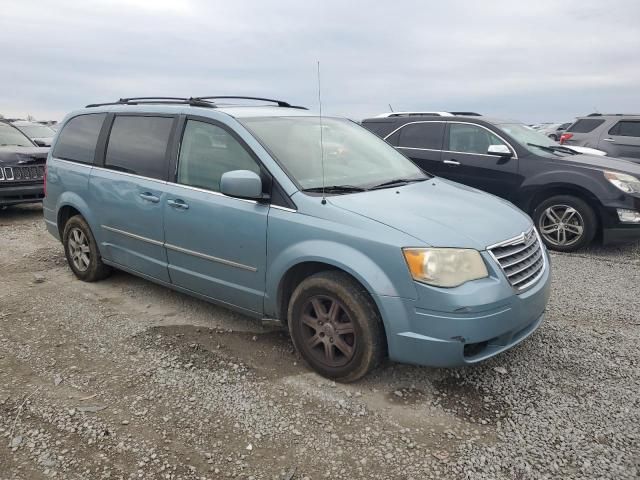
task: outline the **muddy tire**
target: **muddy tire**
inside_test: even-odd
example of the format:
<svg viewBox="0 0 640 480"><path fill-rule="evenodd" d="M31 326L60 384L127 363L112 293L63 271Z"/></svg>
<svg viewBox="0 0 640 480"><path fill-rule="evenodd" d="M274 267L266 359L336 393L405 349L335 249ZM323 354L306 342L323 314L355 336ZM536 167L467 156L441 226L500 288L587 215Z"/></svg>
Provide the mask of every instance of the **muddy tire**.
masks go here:
<svg viewBox="0 0 640 480"><path fill-rule="evenodd" d="M385 334L381 319L375 304L366 290L350 276L342 272L327 271L315 274L303 280L294 291L289 303L288 312L288 326L294 345L299 353L309 366L323 376L343 382L353 382L363 377L380 363L385 351Z"/></svg>

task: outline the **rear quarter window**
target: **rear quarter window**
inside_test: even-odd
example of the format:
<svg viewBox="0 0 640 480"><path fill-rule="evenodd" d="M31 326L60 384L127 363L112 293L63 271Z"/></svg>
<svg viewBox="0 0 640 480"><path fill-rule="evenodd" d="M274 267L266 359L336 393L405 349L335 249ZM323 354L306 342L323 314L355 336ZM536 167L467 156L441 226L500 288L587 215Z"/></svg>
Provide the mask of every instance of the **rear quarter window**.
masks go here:
<svg viewBox="0 0 640 480"><path fill-rule="evenodd" d="M592 131L605 122L605 120L601 119L579 119L572 125L567 129L567 132L578 133L588 133Z"/></svg>
<svg viewBox="0 0 640 480"><path fill-rule="evenodd" d="M67 122L60 133L53 152L54 157L66 160L90 164L94 163L95 155L95 151L98 139L106 114L103 113L99 114L88 114L76 116Z"/></svg>

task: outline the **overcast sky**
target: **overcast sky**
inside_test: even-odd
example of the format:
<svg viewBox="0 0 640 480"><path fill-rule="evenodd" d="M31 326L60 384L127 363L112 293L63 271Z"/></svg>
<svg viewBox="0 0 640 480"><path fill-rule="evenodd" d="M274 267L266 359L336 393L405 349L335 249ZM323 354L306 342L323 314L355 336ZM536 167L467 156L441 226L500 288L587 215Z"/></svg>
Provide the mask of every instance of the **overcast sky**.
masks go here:
<svg viewBox="0 0 640 480"><path fill-rule="evenodd" d="M359 119L388 110L388 103L396 110L469 110L526 121L565 121L596 110L603 112L640 112L640 0L567 0L417 1L293 0L289 1L235 0L110 0L54 1L4 0L0 17L0 43L3 55L0 89L0 112L6 116L34 115L39 119L59 119L67 112L91 102L115 100L120 97L159 95L178 96L228 94L270 96L317 109L316 60L321 62L324 113Z"/></svg>

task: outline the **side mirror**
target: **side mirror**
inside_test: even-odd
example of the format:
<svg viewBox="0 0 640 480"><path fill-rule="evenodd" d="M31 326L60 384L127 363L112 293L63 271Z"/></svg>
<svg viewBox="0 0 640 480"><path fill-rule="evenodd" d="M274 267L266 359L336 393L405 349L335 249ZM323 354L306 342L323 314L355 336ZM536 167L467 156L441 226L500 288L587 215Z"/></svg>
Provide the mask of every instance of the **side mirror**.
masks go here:
<svg viewBox="0 0 640 480"><path fill-rule="evenodd" d="M512 151L505 145L490 145L487 150L487 154L491 155L495 155L503 157L512 157L513 155Z"/></svg>
<svg viewBox="0 0 640 480"><path fill-rule="evenodd" d="M250 199L260 199L263 197L262 192L262 180L256 173L248 170L235 170L224 173L221 177L220 184L221 193L227 196Z"/></svg>

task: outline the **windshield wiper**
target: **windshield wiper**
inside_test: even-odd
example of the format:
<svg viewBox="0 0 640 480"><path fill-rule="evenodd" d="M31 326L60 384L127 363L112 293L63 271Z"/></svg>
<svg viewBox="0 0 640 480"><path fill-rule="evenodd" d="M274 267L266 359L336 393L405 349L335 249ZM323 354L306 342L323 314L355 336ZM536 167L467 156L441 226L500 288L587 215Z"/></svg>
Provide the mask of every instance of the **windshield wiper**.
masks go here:
<svg viewBox="0 0 640 480"><path fill-rule="evenodd" d="M547 151L552 152L550 153L560 152L572 154L577 154L578 152L567 147L562 146L558 145L551 145L545 146L531 143L527 143L528 146L532 146Z"/></svg>
<svg viewBox="0 0 640 480"><path fill-rule="evenodd" d="M370 187L370 190L380 189L393 186L398 186L405 185L409 183L418 182L422 181L427 180L427 177L421 178L406 179L400 178L387 181Z"/></svg>
<svg viewBox="0 0 640 480"><path fill-rule="evenodd" d="M331 186L317 187L307 188L302 190L303 192L318 193L322 193L323 191L327 193L340 193L359 192L363 192L367 190L366 188L350 185L329 185Z"/></svg>
<svg viewBox="0 0 640 480"><path fill-rule="evenodd" d="M549 147L552 148L556 151L559 151L575 155L580 153L575 150L574 150L569 147L559 145L557 146L553 146Z"/></svg>

